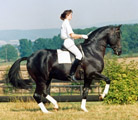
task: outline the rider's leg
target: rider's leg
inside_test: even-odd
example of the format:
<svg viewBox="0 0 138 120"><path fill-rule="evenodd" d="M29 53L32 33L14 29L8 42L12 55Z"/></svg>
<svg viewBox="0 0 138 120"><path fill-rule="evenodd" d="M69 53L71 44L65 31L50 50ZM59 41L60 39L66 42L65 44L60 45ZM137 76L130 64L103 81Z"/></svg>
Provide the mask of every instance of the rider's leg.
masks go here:
<svg viewBox="0 0 138 120"><path fill-rule="evenodd" d="M74 54L77 60L81 61L82 57L82 54L76 45L73 45L69 48L67 49Z"/></svg>
<svg viewBox="0 0 138 120"><path fill-rule="evenodd" d="M76 59L75 60L72 65L70 70L69 77L70 79L76 82L77 82L77 81L74 75L78 66L80 62L80 60Z"/></svg>
<svg viewBox="0 0 138 120"><path fill-rule="evenodd" d="M76 56L76 58L72 65L69 76L70 78L71 79L76 82L77 82L74 76L74 75L79 64L82 58L82 55L80 51L76 46L74 42L74 40L70 39L66 39L64 42L64 46L72 53Z"/></svg>
<svg viewBox="0 0 138 120"><path fill-rule="evenodd" d="M72 65L70 70L70 74L69 74L72 80L75 80L73 81L77 82L75 76L74 75L78 66L79 65L82 58L82 55L78 48L74 45L68 49L71 51L74 55L75 53L76 58Z"/></svg>

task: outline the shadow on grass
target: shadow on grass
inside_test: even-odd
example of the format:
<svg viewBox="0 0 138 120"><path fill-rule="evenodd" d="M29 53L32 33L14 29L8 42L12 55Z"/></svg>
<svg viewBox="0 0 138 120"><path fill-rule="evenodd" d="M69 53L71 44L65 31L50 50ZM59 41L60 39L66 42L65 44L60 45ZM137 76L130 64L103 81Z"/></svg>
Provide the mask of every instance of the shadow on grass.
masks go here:
<svg viewBox="0 0 138 120"><path fill-rule="evenodd" d="M26 111L33 112L41 111L41 109L39 108L36 108L32 109L11 109L11 111L16 112L22 112ZM54 108L47 108L48 111L54 111Z"/></svg>
<svg viewBox="0 0 138 120"><path fill-rule="evenodd" d="M69 106L71 107L60 107L59 111L60 110L64 111L73 110L78 111L82 111L80 107L76 106L78 107L74 106Z"/></svg>
<svg viewBox="0 0 138 120"><path fill-rule="evenodd" d="M11 111L16 112L21 112L25 111L34 112L40 111L39 107L38 109L11 109Z"/></svg>

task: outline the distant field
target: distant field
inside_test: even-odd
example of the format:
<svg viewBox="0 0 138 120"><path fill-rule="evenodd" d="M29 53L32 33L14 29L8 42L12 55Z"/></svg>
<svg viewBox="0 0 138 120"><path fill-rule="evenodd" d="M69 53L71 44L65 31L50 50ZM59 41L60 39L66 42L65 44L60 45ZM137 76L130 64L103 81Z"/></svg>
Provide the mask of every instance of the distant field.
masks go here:
<svg viewBox="0 0 138 120"><path fill-rule="evenodd" d="M128 63L130 63L128 62L133 61L138 62L138 57L130 57L126 58L119 58L118 61L121 62L125 60L127 64Z"/></svg>
<svg viewBox="0 0 138 120"><path fill-rule="evenodd" d="M0 66L11 66L15 61L10 62L6 62L0 61ZM27 63L23 61L22 63L21 61L21 65L25 65Z"/></svg>
<svg viewBox="0 0 138 120"><path fill-rule="evenodd" d="M53 109L53 105L52 104L48 105L46 105L48 110L53 113L49 114L43 114L40 110L36 102L13 102L10 103L0 103L0 111L1 109L0 116L0 120L138 120L138 113L137 115L138 107L138 103L136 103L132 105L105 105L101 102L87 102L87 109L90 111L87 113L81 111L80 106L80 102L71 102L59 103L59 107L60 107L59 111L55 112Z"/></svg>
<svg viewBox="0 0 138 120"><path fill-rule="evenodd" d="M133 60L136 62L138 62L138 57L125 57L121 58L118 58L118 61L121 62L121 61L126 60L127 62L127 63ZM7 67L7 66L11 66L14 62L0 62L0 66ZM26 62L22 61L24 62L21 62L21 64L22 66L26 65Z"/></svg>

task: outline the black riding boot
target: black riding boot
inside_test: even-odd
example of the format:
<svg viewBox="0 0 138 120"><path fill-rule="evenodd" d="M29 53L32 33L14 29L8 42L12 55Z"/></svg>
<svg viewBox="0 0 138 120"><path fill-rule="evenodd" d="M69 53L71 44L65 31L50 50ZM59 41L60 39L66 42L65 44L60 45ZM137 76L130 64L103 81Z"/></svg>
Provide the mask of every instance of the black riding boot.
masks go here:
<svg viewBox="0 0 138 120"><path fill-rule="evenodd" d="M71 81L74 81L78 83L78 82L75 77L74 75L78 66L80 62L80 60L76 59L75 60L72 65L70 70L69 79L71 79Z"/></svg>

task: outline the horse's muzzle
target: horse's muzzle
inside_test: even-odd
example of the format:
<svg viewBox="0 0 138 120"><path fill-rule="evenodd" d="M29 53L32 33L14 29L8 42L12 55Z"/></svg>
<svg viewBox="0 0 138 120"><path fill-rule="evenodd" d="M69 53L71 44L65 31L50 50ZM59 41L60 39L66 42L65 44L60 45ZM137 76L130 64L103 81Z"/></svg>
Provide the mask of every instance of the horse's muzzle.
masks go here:
<svg viewBox="0 0 138 120"><path fill-rule="evenodd" d="M119 55L117 56L121 55L122 51L122 50L123 49L119 48L114 50L114 54Z"/></svg>

